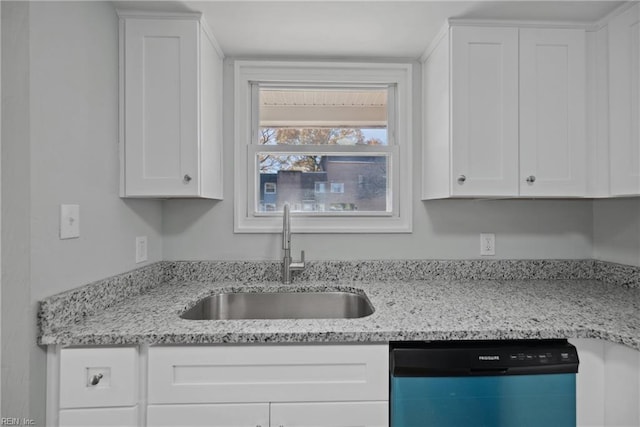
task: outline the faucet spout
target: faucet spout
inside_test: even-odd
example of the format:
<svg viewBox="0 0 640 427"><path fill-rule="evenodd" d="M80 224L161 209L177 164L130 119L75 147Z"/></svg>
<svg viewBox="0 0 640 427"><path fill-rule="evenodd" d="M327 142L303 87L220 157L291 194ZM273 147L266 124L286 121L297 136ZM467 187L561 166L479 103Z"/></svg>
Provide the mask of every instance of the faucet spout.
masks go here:
<svg viewBox="0 0 640 427"><path fill-rule="evenodd" d="M284 284L290 284L291 282L292 271L299 271L305 269L305 260L304 251L301 251L301 260L296 262L293 261L291 255L291 239L290 216L290 208L287 202L285 203L283 209L283 221L282 244L283 253L282 274L282 280Z"/></svg>

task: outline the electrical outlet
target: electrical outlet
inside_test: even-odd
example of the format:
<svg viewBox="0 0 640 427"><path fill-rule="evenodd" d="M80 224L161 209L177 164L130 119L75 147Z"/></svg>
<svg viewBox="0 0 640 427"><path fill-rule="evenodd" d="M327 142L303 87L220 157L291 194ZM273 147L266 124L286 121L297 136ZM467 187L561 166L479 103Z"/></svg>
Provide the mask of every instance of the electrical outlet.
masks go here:
<svg viewBox="0 0 640 427"><path fill-rule="evenodd" d="M139 263L147 261L148 257L147 250L147 236L137 236L136 239L136 258L135 263Z"/></svg>
<svg viewBox="0 0 640 427"><path fill-rule="evenodd" d="M491 256L495 255L495 233L480 233L480 256Z"/></svg>
<svg viewBox="0 0 640 427"><path fill-rule="evenodd" d="M75 204L60 204L60 239L69 239L78 238L80 235L80 216L79 205Z"/></svg>

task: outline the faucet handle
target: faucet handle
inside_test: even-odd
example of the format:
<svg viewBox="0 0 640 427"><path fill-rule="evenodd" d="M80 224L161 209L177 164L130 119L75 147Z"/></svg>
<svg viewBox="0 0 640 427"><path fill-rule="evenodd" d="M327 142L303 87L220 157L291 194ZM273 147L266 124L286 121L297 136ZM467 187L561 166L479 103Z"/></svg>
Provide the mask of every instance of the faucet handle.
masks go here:
<svg viewBox="0 0 640 427"><path fill-rule="evenodd" d="M289 266L290 270L297 271L303 270L305 267L305 254L303 249L301 252L301 257L300 261L296 262L291 262Z"/></svg>

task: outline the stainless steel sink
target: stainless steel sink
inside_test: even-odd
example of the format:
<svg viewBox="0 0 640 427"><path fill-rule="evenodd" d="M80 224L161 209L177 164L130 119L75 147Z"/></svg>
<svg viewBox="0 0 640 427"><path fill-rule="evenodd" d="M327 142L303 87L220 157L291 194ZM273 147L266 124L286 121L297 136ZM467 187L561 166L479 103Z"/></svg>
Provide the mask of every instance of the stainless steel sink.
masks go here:
<svg viewBox="0 0 640 427"><path fill-rule="evenodd" d="M330 291L332 292L259 292L219 293L198 301L195 306L181 314L180 318L192 320L254 319L305 319L358 318L367 316L373 313L374 309L366 296L350 292Z"/></svg>

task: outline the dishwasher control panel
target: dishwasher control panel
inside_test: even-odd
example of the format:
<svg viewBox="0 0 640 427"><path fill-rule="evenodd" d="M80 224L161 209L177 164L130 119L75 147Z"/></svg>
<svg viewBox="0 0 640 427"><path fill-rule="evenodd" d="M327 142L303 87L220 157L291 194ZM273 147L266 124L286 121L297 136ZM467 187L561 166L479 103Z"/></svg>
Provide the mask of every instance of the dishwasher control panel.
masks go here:
<svg viewBox="0 0 640 427"><path fill-rule="evenodd" d="M424 376L511 375L545 373L577 373L579 360L575 347L564 340L504 340L500 341L442 342L438 341L415 343L391 343L391 370L393 376Z"/></svg>

